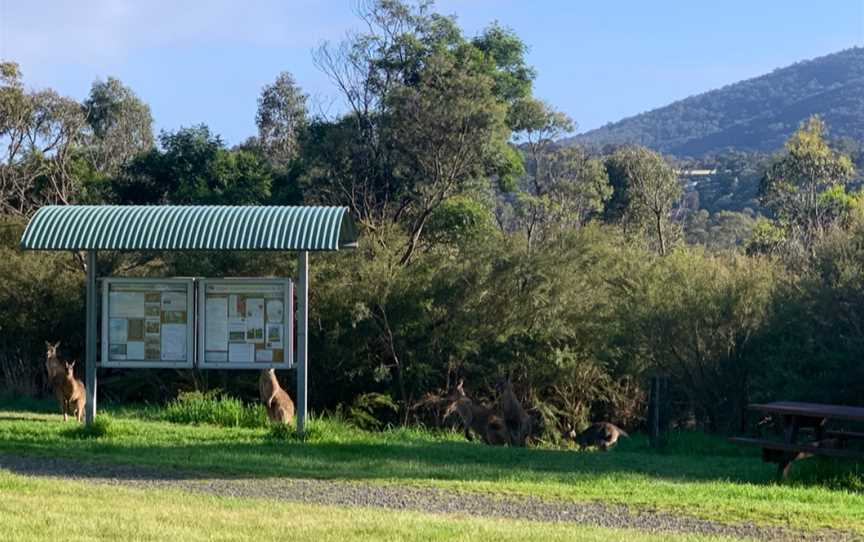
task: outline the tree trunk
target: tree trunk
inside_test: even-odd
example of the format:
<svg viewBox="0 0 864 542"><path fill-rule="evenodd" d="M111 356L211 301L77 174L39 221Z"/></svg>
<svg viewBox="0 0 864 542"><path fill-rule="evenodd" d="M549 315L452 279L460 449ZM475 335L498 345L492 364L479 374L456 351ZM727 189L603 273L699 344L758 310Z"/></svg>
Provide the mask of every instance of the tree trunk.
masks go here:
<svg viewBox="0 0 864 542"><path fill-rule="evenodd" d="M659 245L659 251L661 256L666 256L666 251L665 240L663 235L662 220L662 213L656 213L656 228L658 237Z"/></svg>

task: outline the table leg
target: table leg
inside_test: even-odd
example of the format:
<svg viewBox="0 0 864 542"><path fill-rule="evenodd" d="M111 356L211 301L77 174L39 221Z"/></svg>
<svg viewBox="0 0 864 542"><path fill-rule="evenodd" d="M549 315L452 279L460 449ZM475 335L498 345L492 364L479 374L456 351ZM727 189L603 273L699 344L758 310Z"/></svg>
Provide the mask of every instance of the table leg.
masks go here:
<svg viewBox="0 0 864 542"><path fill-rule="evenodd" d="M784 444L796 444L800 426L800 420L798 416L792 415L783 415L784 437ZM778 478L782 479L786 479L792 462L798 458L799 453L795 452L784 454L778 465Z"/></svg>
<svg viewBox="0 0 864 542"><path fill-rule="evenodd" d="M814 429L814 434L816 442L821 442L824 438L824 432L827 419L823 418L815 422Z"/></svg>

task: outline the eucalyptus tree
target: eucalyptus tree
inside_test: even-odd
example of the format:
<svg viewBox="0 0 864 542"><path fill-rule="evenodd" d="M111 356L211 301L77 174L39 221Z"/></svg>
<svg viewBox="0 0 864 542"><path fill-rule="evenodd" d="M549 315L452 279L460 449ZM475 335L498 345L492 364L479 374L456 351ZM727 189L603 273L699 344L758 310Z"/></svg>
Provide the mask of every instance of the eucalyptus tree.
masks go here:
<svg viewBox="0 0 864 542"><path fill-rule="evenodd" d="M82 104L89 128L84 144L89 163L96 173L111 176L116 175L121 167L140 154L150 150L154 145L154 138L152 128L153 120L149 106L137 97L133 91L116 78L110 77L103 81L93 82L89 96Z"/></svg>
<svg viewBox="0 0 864 542"><path fill-rule="evenodd" d="M28 216L43 205L55 203L64 204L73 203L81 187L75 172L77 160L76 147L81 139L86 120L79 103L69 98L63 97L51 89L37 90L25 89L18 65L10 62L0 63L0 208L5 215Z"/></svg>
<svg viewBox="0 0 864 542"><path fill-rule="evenodd" d="M841 217L846 184L854 177L855 168L849 157L830 148L825 137L826 128L824 122L816 115L803 122L786 143L784 153L770 167L761 182L760 193L763 204L772 210L785 230L790 241L800 243L804 249L810 250L818 238Z"/></svg>
<svg viewBox="0 0 864 542"><path fill-rule="evenodd" d="M300 136L307 123L307 95L303 93L290 73L282 72L273 83L264 87L258 99L258 107L256 115L256 123L258 130L258 143L270 161L278 167L285 168L297 156Z"/></svg>
<svg viewBox="0 0 864 542"><path fill-rule="evenodd" d="M503 185L521 171L521 158L509 144L508 112L513 103L528 96L534 72L525 66L523 44L510 32L494 26L473 40L466 39L453 19L433 12L431 2L406 3L396 0L380 0L363 4L359 14L369 29L337 45L324 44L315 54L316 64L329 76L345 100L349 112L338 119L316 121L310 127L305 157L307 194L310 198L348 204L373 237L394 224L407 232L400 262L409 265L430 215L446 200L495 179Z"/></svg>
<svg viewBox="0 0 864 542"><path fill-rule="evenodd" d="M652 242L659 254L664 255L668 252L670 242L677 234L676 225L671 222L670 215L682 192L682 188L674 169L661 155L641 146L632 146L619 149L606 159L606 167L613 189L613 193L605 212L606 220L621 224L627 234L645 234Z"/></svg>

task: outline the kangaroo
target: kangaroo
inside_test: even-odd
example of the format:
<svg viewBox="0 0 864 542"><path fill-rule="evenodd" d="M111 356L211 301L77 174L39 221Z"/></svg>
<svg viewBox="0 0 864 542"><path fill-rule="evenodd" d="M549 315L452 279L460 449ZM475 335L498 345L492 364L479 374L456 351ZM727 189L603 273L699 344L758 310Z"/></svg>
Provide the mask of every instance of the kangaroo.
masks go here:
<svg viewBox="0 0 864 542"><path fill-rule="evenodd" d="M272 421L277 421L283 423L291 423L294 416L294 405L287 392L282 389L276 377L274 368L262 370L259 379L259 388L260 398L267 411L268 418Z"/></svg>
<svg viewBox="0 0 864 542"><path fill-rule="evenodd" d="M45 365L49 384L52 388L55 397L58 403L61 413L65 413L65 408L63 387L65 379L66 370L65 363L61 361L58 354L59 350L60 342L52 344L46 340L46 361Z"/></svg>
<svg viewBox="0 0 864 542"><path fill-rule="evenodd" d="M74 371L75 361L69 363L65 363L65 374L62 382L63 398L63 410L64 422L68 421L68 415L73 414L78 422L82 422L86 401L86 393L85 388L82 382L74 377Z"/></svg>
<svg viewBox="0 0 864 542"><path fill-rule="evenodd" d="M626 432L613 424L606 422L599 422L592 425L577 435L575 431L571 431L569 435L581 448L592 446L597 446L601 451L606 451L615 445L620 437L630 437Z"/></svg>
<svg viewBox="0 0 864 542"><path fill-rule="evenodd" d="M472 431L476 434L488 445L503 446L510 442L506 424L502 418L495 414L493 410L481 405L477 405L465 394L463 386L464 382L460 379L455 391L448 396L451 402L444 415L445 418L454 412L458 414L463 422L465 436L468 441L473 440Z"/></svg>
<svg viewBox="0 0 864 542"><path fill-rule="evenodd" d="M514 393L511 380L499 380L495 387L498 394L498 403L508 430L510 445L515 446L524 447L531 427L531 420Z"/></svg>

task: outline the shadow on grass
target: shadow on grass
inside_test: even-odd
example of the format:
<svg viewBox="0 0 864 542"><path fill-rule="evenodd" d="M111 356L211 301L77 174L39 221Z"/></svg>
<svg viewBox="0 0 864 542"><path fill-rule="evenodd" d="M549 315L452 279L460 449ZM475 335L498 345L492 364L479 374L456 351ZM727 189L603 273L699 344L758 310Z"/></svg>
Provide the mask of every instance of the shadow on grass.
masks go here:
<svg viewBox="0 0 864 542"><path fill-rule="evenodd" d="M31 475L71 475L82 478L162 479L251 478L304 478L364 481L383 480L411 483L416 481L515 482L545 484L590 484L606 478L625 484L638 479L679 482L721 482L766 484L774 482L774 466L762 463L756 451L731 446L721 437L686 433L674 438L665 453L650 449L643 434L623 441L611 452L532 448L497 448L439 437L410 431L385 434L370 434L343 429L343 434L328 433L327 425L309 440L271 438L266 431L193 427L171 424L152 425L128 419L96 418L107 423L102 427L60 426L53 428L43 422L51 420L12 413L2 413L0 422L0 468ZM841 488L860 487L864 469L854 466L851 482L842 482ZM846 464L839 469L841 480L849 471ZM796 464L792 471L814 472ZM816 485L818 481L809 475L801 479Z"/></svg>
<svg viewBox="0 0 864 542"><path fill-rule="evenodd" d="M425 480L491 482L501 481L578 483L601 477L631 479L635 476L674 481L721 481L762 483L771 481L771 470L751 459L687 457L633 452L609 453L535 449L494 449L475 444L451 442L408 445L398 444L265 442L261 443L210 443L167 445L123 444L81 438L80 430L70 435L69 446L45 447L26 441L5 441L0 444L0 467L33 475L47 468L46 475L57 475L57 468L83 478L123 477L135 479L238 477L249 478L277 477L355 480L393 480L406 482ZM60 458L84 461L87 465L73 464L64 465ZM34 455L49 456L48 461L34 460ZM22 451L30 461L20 461Z"/></svg>

